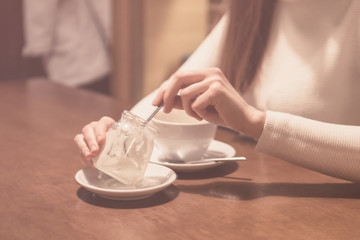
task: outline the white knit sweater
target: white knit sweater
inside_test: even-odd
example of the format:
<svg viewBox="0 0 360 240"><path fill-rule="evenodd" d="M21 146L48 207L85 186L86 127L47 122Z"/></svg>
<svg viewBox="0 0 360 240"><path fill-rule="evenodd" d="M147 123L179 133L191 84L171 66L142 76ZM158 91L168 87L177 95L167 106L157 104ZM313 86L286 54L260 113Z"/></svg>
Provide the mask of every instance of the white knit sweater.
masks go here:
<svg viewBox="0 0 360 240"><path fill-rule="evenodd" d="M259 73L255 81L243 96L248 103L259 109L267 111L266 123L262 134L256 146L257 150L264 153L328 175L352 181L360 182L360 26L360 0L282 0L277 6L268 49ZM218 66L221 47L223 43L228 19L225 15L213 31L184 65L181 69L191 69ZM153 94L142 100L148 102ZM140 103L134 108L137 109L144 103Z"/></svg>
<svg viewBox="0 0 360 240"><path fill-rule="evenodd" d="M265 153L329 175L353 181L360 181L360 31L360 1L339 0L302 0L304 1L280 2L277 11L269 47L260 73L255 85L247 93L245 97L258 108L268 110L265 127L257 145L257 150Z"/></svg>

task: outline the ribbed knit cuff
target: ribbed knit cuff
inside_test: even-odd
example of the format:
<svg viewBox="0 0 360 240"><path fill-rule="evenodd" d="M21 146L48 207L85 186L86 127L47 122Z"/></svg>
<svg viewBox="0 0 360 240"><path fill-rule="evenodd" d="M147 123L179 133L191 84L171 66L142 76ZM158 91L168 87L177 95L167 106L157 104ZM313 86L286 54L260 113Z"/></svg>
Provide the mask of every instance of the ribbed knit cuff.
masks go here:
<svg viewBox="0 0 360 240"><path fill-rule="evenodd" d="M275 112L268 111L265 124L264 129L257 143L256 150L271 156L279 158L310 169L329 175L352 181L360 182L360 127L327 123L313 120L285 113Z"/></svg>
<svg viewBox="0 0 360 240"><path fill-rule="evenodd" d="M277 113L271 111L267 111L265 124L264 127L263 131L260 137L256 146L256 150L260 152L266 153L272 150L276 147L276 139L280 136L277 136L275 129L277 125L278 120Z"/></svg>

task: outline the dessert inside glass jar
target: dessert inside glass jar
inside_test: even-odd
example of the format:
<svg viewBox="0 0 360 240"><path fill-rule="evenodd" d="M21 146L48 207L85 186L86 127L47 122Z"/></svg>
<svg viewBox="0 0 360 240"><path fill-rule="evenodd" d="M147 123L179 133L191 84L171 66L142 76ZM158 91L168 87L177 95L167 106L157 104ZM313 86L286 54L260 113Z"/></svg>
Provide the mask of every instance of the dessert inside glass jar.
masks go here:
<svg viewBox="0 0 360 240"><path fill-rule="evenodd" d="M120 121L111 126L106 134L106 141L101 147L100 152L93 160L94 166L98 169L122 183L126 185L134 185L142 180L151 156L153 148L154 138L157 133L156 128L150 123L143 125L144 120L137 116L127 111L123 111Z"/></svg>

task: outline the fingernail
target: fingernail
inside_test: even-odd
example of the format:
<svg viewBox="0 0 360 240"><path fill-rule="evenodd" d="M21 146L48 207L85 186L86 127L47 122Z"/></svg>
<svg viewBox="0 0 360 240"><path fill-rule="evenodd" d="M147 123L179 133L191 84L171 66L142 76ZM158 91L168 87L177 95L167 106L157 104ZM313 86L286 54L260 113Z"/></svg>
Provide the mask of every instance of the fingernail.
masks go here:
<svg viewBox="0 0 360 240"><path fill-rule="evenodd" d="M91 157L91 152L87 150L86 149L83 153L84 157L87 158Z"/></svg>
<svg viewBox="0 0 360 240"><path fill-rule="evenodd" d="M92 145L91 148L91 152L93 152L97 150L97 147L94 145Z"/></svg>
<svg viewBox="0 0 360 240"><path fill-rule="evenodd" d="M168 107L164 106L163 109L164 114L165 113L169 113L169 111Z"/></svg>
<svg viewBox="0 0 360 240"><path fill-rule="evenodd" d="M102 136L100 135L99 134L96 138L97 142L98 142L102 140Z"/></svg>

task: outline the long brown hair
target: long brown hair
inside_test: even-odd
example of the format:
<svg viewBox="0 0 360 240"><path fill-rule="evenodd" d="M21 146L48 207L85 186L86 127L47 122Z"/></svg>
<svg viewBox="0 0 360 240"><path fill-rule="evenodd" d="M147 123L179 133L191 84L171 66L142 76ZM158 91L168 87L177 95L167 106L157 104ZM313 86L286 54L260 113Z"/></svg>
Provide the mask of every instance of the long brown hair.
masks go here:
<svg viewBox="0 0 360 240"><path fill-rule="evenodd" d="M259 64L260 64L268 41L273 14L275 8L276 0L232 0L229 5L229 27L227 31L226 41L224 45L221 68L234 87L242 92L244 92L254 79L256 75Z"/></svg>

